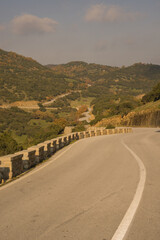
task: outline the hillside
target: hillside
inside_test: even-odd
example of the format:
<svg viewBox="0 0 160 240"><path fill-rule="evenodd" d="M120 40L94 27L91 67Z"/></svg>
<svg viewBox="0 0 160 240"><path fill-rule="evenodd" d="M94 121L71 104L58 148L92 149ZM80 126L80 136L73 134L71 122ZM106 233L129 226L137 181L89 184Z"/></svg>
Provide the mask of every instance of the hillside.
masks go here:
<svg viewBox="0 0 160 240"><path fill-rule="evenodd" d="M150 90L154 85L160 81L160 65L146 64L138 63L128 67L124 67L120 68L96 64L90 64L83 62L71 62L67 64L57 65L46 65L51 69L52 69L54 73L63 74L68 77L68 81L72 79L79 82L84 82L90 85L85 94L90 96L95 97L99 96L103 94L110 93L115 95L118 94L128 94L137 95L142 94Z"/></svg>
<svg viewBox="0 0 160 240"><path fill-rule="evenodd" d="M25 111L14 107L7 109L0 108L0 136L1 140L0 153L1 155L10 153L16 149L26 148L33 145L62 133L65 126L74 126L75 131L84 130L85 121L81 123L78 120L90 106L93 110L94 117L90 124L100 126L156 126L160 126L160 103L159 96L160 66L149 64L135 64L129 67L112 67L96 64L90 64L83 62L71 62L67 64L43 66L32 59L21 56L15 53L0 50L0 102L5 108L9 102L8 106L14 106L24 107ZM51 108L47 109L42 104L47 101L51 104L46 106ZM25 103L30 103L29 109L25 108ZM37 105L39 109L34 109L33 105ZM143 103L141 100L142 96L148 92L143 98ZM58 95L60 96L53 101L53 98ZM143 104L149 101L156 101L145 104ZM70 91L70 94L63 94ZM63 97L59 98L62 94Z"/></svg>
<svg viewBox="0 0 160 240"><path fill-rule="evenodd" d="M160 99L160 81L151 91L144 96L143 95L142 101L145 103L153 101L156 101Z"/></svg>
<svg viewBox="0 0 160 240"><path fill-rule="evenodd" d="M152 87L160 81L160 66L158 65L137 63L131 66L118 68L119 67L111 67L103 65L95 64L90 64L83 62L71 62L67 64L57 65L49 65L48 67L52 69L54 73L63 74L67 76L67 81L73 81L78 83L76 84L85 83L87 87L81 93L81 97L93 99L91 103L93 107L93 113L95 116L94 124L105 117L110 117L122 113L122 115L126 114L135 108L142 104L140 100L143 95L152 89Z"/></svg>
<svg viewBox="0 0 160 240"><path fill-rule="evenodd" d="M36 144L55 137L63 132L64 128L67 124L67 120L63 118L58 116L58 113L54 113L50 111L44 111L38 110L31 112L27 112L23 110L16 107L12 107L8 109L4 109L0 108L0 156L7 154L12 153L17 149L21 148L25 149Z"/></svg>
<svg viewBox="0 0 160 240"><path fill-rule="evenodd" d="M0 50L0 94L1 98L0 99L0 103L8 102L12 102L22 100L40 100L44 99L49 96L55 96L65 92L69 87L67 81L62 77L47 68L30 58L27 58L12 52L8 52Z"/></svg>
<svg viewBox="0 0 160 240"><path fill-rule="evenodd" d="M117 67L112 67L104 65L97 64L91 63L89 64L85 62L79 61L74 61L66 64L54 65L51 64L46 66L51 69L56 73L65 75L68 77L67 81L72 81L73 78L74 80L82 83L91 84L96 81L100 79L103 76L118 69Z"/></svg>
<svg viewBox="0 0 160 240"><path fill-rule="evenodd" d="M98 127L102 126L105 127L109 125L112 125L116 127L123 126L143 127L160 127L160 100L156 102L154 102L148 103L140 107L136 108L131 111L126 115L122 116L121 114L112 116L107 118L104 118L96 123L97 128Z"/></svg>
<svg viewBox="0 0 160 240"><path fill-rule="evenodd" d="M106 126L110 125L115 126L126 126L147 127L160 127L160 83L155 86L154 86L152 90L144 95L140 103L140 100L139 102L139 106L136 107L135 103L134 105L135 107L130 108L128 107L132 105L131 104L117 103L117 105L115 109L114 104L113 104L108 111L114 113L110 116L109 114L107 118L98 119L101 121L97 121L96 127L97 126ZM112 110L117 109L119 110L119 112L115 112Z"/></svg>
<svg viewBox="0 0 160 240"><path fill-rule="evenodd" d="M3 50L0 50L0 86L1 84L0 93L1 98L0 100L0 104L7 102L8 103L24 100L35 100L39 101L52 98L69 90L82 90L81 97L92 97L97 99L99 103L99 97L108 96L109 94L113 98L119 96L138 95L143 94L151 89L160 79L160 65L144 64L140 63L127 67L120 68L97 64L92 63L90 64L80 61L72 62L65 64L44 66L32 59L17 54L12 52L7 52Z"/></svg>

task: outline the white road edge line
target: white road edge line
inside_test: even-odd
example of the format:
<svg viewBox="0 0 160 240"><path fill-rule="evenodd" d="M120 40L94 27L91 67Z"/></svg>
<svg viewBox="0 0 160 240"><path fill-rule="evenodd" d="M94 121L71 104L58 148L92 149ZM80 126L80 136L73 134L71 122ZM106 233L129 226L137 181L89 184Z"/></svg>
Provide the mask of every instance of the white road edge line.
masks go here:
<svg viewBox="0 0 160 240"><path fill-rule="evenodd" d="M34 169L30 172L29 172L22 176L20 176L20 178L13 180L15 181L9 182L9 183L5 185L0 187L0 191L11 186L24 179L30 176L44 168L51 164L59 158L68 151L76 144L80 141L78 141L74 143L64 151L61 153L56 157L52 160L48 161L50 162L43 163L45 164L39 167L38 166L38 165L36 166L39 168L35 169ZM55 156L54 155L52 156L51 157L51 158Z"/></svg>
<svg viewBox="0 0 160 240"><path fill-rule="evenodd" d="M127 150L131 153L137 162L139 167L140 173L140 179L137 187L136 192L132 201L128 209L121 222L111 240L124 240L133 220L139 205L141 200L145 185L146 177L146 170L144 165L141 159L136 155L134 151L132 151L122 140L122 143Z"/></svg>

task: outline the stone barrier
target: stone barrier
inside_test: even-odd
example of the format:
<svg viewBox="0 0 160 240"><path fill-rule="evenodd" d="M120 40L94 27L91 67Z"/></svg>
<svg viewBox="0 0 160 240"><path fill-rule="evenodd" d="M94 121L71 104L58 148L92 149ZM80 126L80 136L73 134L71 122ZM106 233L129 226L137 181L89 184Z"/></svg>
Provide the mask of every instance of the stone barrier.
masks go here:
<svg viewBox="0 0 160 240"><path fill-rule="evenodd" d="M28 148L29 152L30 150L33 151L35 150L35 163L37 164L43 161L45 158L44 145L42 144L38 144L38 145Z"/></svg>
<svg viewBox="0 0 160 240"><path fill-rule="evenodd" d="M71 135L71 139L72 141L75 140L75 134L73 132Z"/></svg>
<svg viewBox="0 0 160 240"><path fill-rule="evenodd" d="M37 164L36 159L36 154L35 156L36 150L33 149L29 150L25 150L18 153L23 155L22 160L23 166L23 170L25 171L29 169Z"/></svg>
<svg viewBox="0 0 160 240"><path fill-rule="evenodd" d="M95 136L95 131L94 130L90 130L89 132L90 136L91 137Z"/></svg>
<svg viewBox="0 0 160 240"><path fill-rule="evenodd" d="M79 139L83 139L84 137L84 133L82 132L77 133L79 134Z"/></svg>
<svg viewBox="0 0 160 240"><path fill-rule="evenodd" d="M58 150L62 148L63 148L63 146L62 137L58 137L60 138L57 138L57 150Z"/></svg>
<svg viewBox="0 0 160 240"><path fill-rule="evenodd" d="M97 130L96 131L96 136L100 136L101 134L101 130L99 129Z"/></svg>
<svg viewBox="0 0 160 240"><path fill-rule="evenodd" d="M121 127L119 130L119 133L123 133L123 129Z"/></svg>
<svg viewBox="0 0 160 240"><path fill-rule="evenodd" d="M89 131L85 131L85 136L86 138L90 137L90 132Z"/></svg>
<svg viewBox="0 0 160 240"><path fill-rule="evenodd" d="M107 133L106 129L102 129L102 135L107 135Z"/></svg>
<svg viewBox="0 0 160 240"><path fill-rule="evenodd" d="M58 138L54 139L56 140L56 150L57 152L60 148L59 147L59 142Z"/></svg>
<svg viewBox="0 0 160 240"><path fill-rule="evenodd" d="M9 179L9 174L10 170L9 167L0 167L0 184L3 183L8 179Z"/></svg>
<svg viewBox="0 0 160 240"><path fill-rule="evenodd" d="M51 141L51 154L54 154L56 151L56 146L57 140L53 139Z"/></svg>
<svg viewBox="0 0 160 240"><path fill-rule="evenodd" d="M46 141L43 143L31 147L26 150L13 154L1 157L0 158L0 184L4 182L8 179L10 179L22 173L41 162L47 158L51 157L56 151L68 145L71 141L80 139L85 138L103 135L105 135L123 133L132 133L132 128L118 128L114 129L96 128L91 127L88 131L78 132L73 133L60 137Z"/></svg>
<svg viewBox="0 0 160 240"><path fill-rule="evenodd" d="M23 164L22 160L23 154L16 153L14 154L8 155L1 157L0 158L0 167L6 169L8 169L8 176L5 176L6 179L8 177L10 179L16 177L16 176L21 174L23 171Z"/></svg>
<svg viewBox="0 0 160 240"><path fill-rule="evenodd" d="M79 140L79 135L77 131L76 136L76 140Z"/></svg>
<svg viewBox="0 0 160 240"><path fill-rule="evenodd" d="M0 167L0 184L3 182L4 178L4 174L2 169Z"/></svg>
<svg viewBox="0 0 160 240"><path fill-rule="evenodd" d="M67 136L67 141L69 145L72 140L72 135L70 134L68 135Z"/></svg>
<svg viewBox="0 0 160 240"><path fill-rule="evenodd" d="M109 135L114 134L113 129L108 129L108 133Z"/></svg>
<svg viewBox="0 0 160 240"><path fill-rule="evenodd" d="M115 129L115 134L118 134L118 129Z"/></svg>
<svg viewBox="0 0 160 240"><path fill-rule="evenodd" d="M63 148L65 145L66 147L68 143L67 138L68 137L64 136L62 138Z"/></svg>
<svg viewBox="0 0 160 240"><path fill-rule="evenodd" d="M44 157L45 159L51 156L51 141L44 141L46 142L42 143L44 146Z"/></svg>
<svg viewBox="0 0 160 240"><path fill-rule="evenodd" d="M133 133L133 129L131 128L127 128L126 130L128 131L125 133Z"/></svg>
<svg viewBox="0 0 160 240"><path fill-rule="evenodd" d="M80 133L76 132L74 134L74 140L78 140L79 138L79 134Z"/></svg>

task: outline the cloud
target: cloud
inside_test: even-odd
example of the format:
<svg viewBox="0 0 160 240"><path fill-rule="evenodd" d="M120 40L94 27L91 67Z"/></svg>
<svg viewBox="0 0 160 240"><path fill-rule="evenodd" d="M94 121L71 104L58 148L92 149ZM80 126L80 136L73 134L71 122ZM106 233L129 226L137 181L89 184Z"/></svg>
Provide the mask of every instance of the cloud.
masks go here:
<svg viewBox="0 0 160 240"><path fill-rule="evenodd" d="M36 34L50 33L54 32L58 23L54 20L50 18L40 18L36 16L28 14L24 14L20 16L16 16L11 22L11 26L12 30L15 34L27 35Z"/></svg>
<svg viewBox="0 0 160 240"><path fill-rule="evenodd" d="M140 15L140 13L127 11L123 8L117 5L111 5L99 4L95 4L97 5L92 5L87 11L86 15L85 16L85 20L89 22L116 22L130 20L136 20Z"/></svg>

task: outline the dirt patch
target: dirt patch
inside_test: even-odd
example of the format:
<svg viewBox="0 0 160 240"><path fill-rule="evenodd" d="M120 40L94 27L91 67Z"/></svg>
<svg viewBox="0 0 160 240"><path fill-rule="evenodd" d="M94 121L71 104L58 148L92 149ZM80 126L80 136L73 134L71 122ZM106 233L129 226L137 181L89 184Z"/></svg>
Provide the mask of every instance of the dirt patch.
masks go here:
<svg viewBox="0 0 160 240"><path fill-rule="evenodd" d="M28 108L33 107L38 107L38 101L16 101L16 102L9 104L8 104L3 105L1 106L5 108L6 107L26 107L24 108L30 107Z"/></svg>

